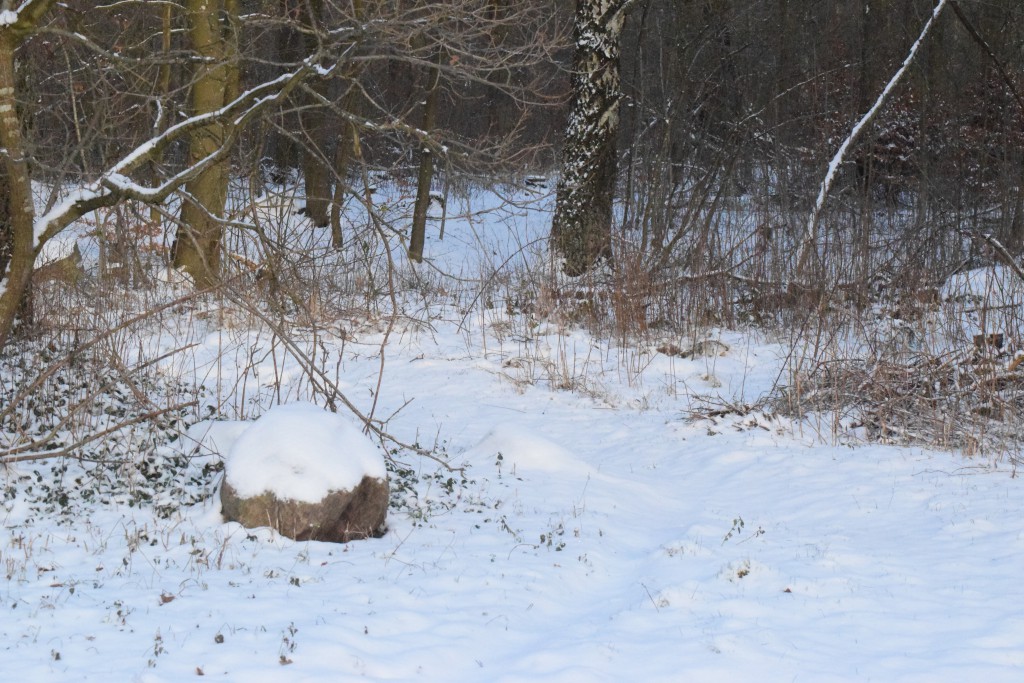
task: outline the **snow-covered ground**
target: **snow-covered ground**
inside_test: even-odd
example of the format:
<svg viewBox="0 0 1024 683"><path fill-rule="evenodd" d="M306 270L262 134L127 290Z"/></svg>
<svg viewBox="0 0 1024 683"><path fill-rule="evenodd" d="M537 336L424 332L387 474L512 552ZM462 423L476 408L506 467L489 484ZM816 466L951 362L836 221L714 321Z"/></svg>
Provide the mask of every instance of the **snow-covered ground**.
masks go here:
<svg viewBox="0 0 1024 683"><path fill-rule="evenodd" d="M390 477L394 496L385 537L347 544L301 543L222 522L215 497L162 518L150 505L125 506L97 499L65 516L30 504L27 491L50 471L38 463L18 464L3 475L11 492L0 509L0 671L11 681L182 681L200 675L226 681L422 680L427 681L1024 681L1024 531L1024 495L1010 463L916 449L825 444L813 429L772 416L728 409L758 399L778 376L783 349L752 333L715 332L707 354L672 358L643 345L623 346L541 320L529 327L504 310L480 308L470 316L438 316L427 326L399 327L388 337L378 392L384 330L377 324L323 339L332 380L363 411L374 410L395 437L437 449L458 471L399 449ZM256 414L253 402L309 398L296 362L280 352L256 353L272 337L239 327L215 328L211 317L193 338L196 346L163 362L168 374L189 373L226 388L238 414ZM443 243L427 245L464 276L489 272L468 254L489 254L500 264L510 253L482 242L471 221L451 221ZM193 464L209 463L239 437L237 424L215 424ZM533 239L500 232L500 221L485 228L516 250ZM158 350L184 344L166 331L149 342ZM165 451L192 454L195 442L182 438ZM200 439L209 424L189 430Z"/></svg>

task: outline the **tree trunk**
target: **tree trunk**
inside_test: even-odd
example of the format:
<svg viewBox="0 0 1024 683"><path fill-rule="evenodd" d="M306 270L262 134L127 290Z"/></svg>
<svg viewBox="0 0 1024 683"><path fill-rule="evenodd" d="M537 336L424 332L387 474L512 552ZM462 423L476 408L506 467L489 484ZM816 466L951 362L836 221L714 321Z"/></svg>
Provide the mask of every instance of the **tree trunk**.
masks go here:
<svg viewBox="0 0 1024 683"><path fill-rule="evenodd" d="M11 225L10 188L8 182L6 164L0 162L0 282L3 282L10 259L13 246L13 236Z"/></svg>
<svg viewBox="0 0 1024 683"><path fill-rule="evenodd" d="M324 161L327 150L329 135L324 112L317 107L304 113L301 118L305 141L302 160L306 201L305 212L314 226L325 227L329 224L329 209L332 196L330 169ZM326 82L318 82L317 89L322 96L326 93Z"/></svg>
<svg viewBox="0 0 1024 683"><path fill-rule="evenodd" d="M344 237L342 227L342 210L347 190L347 178L349 165L354 155L358 158L359 132L355 122L343 120L335 152L335 185L330 210L330 220L333 248L341 250L344 244ZM342 111L357 117L361 110L361 99L357 84L352 83L351 88L342 101Z"/></svg>
<svg viewBox="0 0 1024 683"><path fill-rule="evenodd" d="M344 243L344 236L342 228L342 212L348 187L347 179L349 165L353 157L359 158L359 130L356 121L362 114L362 96L358 80L362 69L362 65L355 65L346 75L348 90L342 99L342 112L352 118L351 120L341 119L339 137L336 145L333 171L335 180L330 209L330 221L333 249L342 250ZM353 0L352 5L353 18L358 22L362 22L366 15L363 0Z"/></svg>
<svg viewBox="0 0 1024 683"><path fill-rule="evenodd" d="M617 136L619 120L620 84L619 61L621 32L631 0L577 0L575 19L575 50L572 80L572 100L567 128L552 231L554 250L564 258L564 272L571 276L579 276L600 260L612 258L611 235L613 200L617 168Z"/></svg>
<svg viewBox="0 0 1024 683"><path fill-rule="evenodd" d="M235 28L237 17L237 0L187 0L188 35L193 49L206 60L198 67L192 91L193 115L217 111L233 98L238 86L237 47ZM225 158L208 168L185 187L189 198L182 205L181 222L174 249L174 266L183 269L192 276L198 288L214 286L220 278L220 247L223 230L221 220L225 208L229 175L229 157ZM217 151L225 142L225 126L219 122L195 130L190 139L189 163L193 165Z"/></svg>
<svg viewBox="0 0 1024 683"><path fill-rule="evenodd" d="M172 74L171 63L169 58L172 46L173 11L174 6L168 2L161 10L161 45L162 55L166 62L160 68L158 85L161 110L161 114L158 118L157 128L162 132L170 125L170 96ZM163 220L159 206L155 205L150 208L150 221L158 226ZM153 166L158 166L162 161L163 155L159 155L154 161Z"/></svg>
<svg viewBox="0 0 1024 683"><path fill-rule="evenodd" d="M6 192L6 216L0 217L0 261L4 267L0 272L0 349L6 344L20 311L31 309L25 304L30 296L31 278L34 265L34 210L27 163L15 95L15 50L22 40L11 27L0 28L0 145L5 151L0 157L3 168L2 174Z"/></svg>
<svg viewBox="0 0 1024 683"><path fill-rule="evenodd" d="M408 256L414 261L422 263L425 241L426 220L430 201L430 192L434 169L434 155L426 140L421 142L417 180L417 193L414 209ZM436 118L439 94L440 69L433 66L428 73L428 81L425 96L422 130L428 134L436 127Z"/></svg>
<svg viewBox="0 0 1024 683"><path fill-rule="evenodd" d="M510 134L514 127L517 114L517 103L498 88L487 94L486 104L488 120L487 133L499 137L504 137ZM512 24L505 19L512 3L511 0L490 0L488 11L489 19L494 25L490 33L490 38L496 46L505 46ZM494 72L492 77L494 82L505 84L512 82L515 74L509 69L503 68Z"/></svg>
<svg viewBox="0 0 1024 683"><path fill-rule="evenodd" d="M306 214L316 227L326 227L329 223L329 209L332 198L330 168L326 162L331 130L324 110L315 97L303 92L302 102L307 108L299 117L304 139L302 162L306 200ZM302 7L302 24L306 30L303 40L306 55L313 55L317 48L316 30L320 27L323 14L323 0L309 0L308 7ZM326 97L329 85L323 80L319 80L309 86L318 96Z"/></svg>

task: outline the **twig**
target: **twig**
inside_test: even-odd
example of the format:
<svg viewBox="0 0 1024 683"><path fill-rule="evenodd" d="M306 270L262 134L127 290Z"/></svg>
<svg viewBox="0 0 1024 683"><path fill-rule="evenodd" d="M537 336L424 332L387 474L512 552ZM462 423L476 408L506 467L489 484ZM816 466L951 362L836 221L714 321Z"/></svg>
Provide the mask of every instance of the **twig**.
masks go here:
<svg viewBox="0 0 1024 683"><path fill-rule="evenodd" d="M640 585L642 586L657 612L660 612L660 609L649 590L645 584L641 583Z"/></svg>

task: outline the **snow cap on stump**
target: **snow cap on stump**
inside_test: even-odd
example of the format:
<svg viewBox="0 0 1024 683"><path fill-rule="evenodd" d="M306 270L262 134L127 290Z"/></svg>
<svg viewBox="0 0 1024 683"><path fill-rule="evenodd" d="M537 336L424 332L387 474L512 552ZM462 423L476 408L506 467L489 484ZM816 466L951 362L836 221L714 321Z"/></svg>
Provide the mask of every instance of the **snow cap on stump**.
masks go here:
<svg viewBox="0 0 1024 683"><path fill-rule="evenodd" d="M225 476L221 492L222 511L225 517L246 527L270 526L282 534L296 540L315 540L340 542L380 535L384 527L389 495L385 462L377 447L357 426L343 417L309 403L301 402L274 407L243 432L230 449L225 465Z"/></svg>

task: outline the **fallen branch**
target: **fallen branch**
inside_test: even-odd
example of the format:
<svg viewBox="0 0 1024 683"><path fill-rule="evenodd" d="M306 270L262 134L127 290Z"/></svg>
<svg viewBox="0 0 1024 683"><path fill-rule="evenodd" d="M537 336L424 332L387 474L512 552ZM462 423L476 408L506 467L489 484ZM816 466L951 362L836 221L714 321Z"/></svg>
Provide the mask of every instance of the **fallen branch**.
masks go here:
<svg viewBox="0 0 1024 683"><path fill-rule="evenodd" d="M947 4L949 0L939 0L930 16L901 66L888 82L871 108L860 119L843 142L831 160L828 169L820 187L818 195L807 222L806 235L797 254L797 274L804 271L812 254L816 255L817 229L820 216L840 166L844 161L849 150L881 110L915 59L920 48L935 22Z"/></svg>

